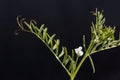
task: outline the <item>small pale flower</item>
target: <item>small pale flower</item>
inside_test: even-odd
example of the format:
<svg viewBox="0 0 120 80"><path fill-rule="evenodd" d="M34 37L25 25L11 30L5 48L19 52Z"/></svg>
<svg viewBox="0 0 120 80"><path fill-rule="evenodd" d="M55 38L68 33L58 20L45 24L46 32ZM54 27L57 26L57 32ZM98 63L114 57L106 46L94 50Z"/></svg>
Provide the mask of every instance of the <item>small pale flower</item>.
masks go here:
<svg viewBox="0 0 120 80"><path fill-rule="evenodd" d="M97 35L94 41L95 43L99 42L99 37Z"/></svg>
<svg viewBox="0 0 120 80"><path fill-rule="evenodd" d="M75 53L79 56L81 56L85 53L82 51L82 47L81 46L75 49Z"/></svg>
<svg viewBox="0 0 120 80"><path fill-rule="evenodd" d="M107 40L110 41L113 39L109 37Z"/></svg>

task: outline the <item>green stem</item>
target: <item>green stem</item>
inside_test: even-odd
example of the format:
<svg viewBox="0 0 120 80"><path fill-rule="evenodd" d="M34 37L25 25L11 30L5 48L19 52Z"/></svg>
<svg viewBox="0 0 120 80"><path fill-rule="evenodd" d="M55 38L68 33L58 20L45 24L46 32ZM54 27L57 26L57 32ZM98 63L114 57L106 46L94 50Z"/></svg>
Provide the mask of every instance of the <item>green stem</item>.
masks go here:
<svg viewBox="0 0 120 80"><path fill-rule="evenodd" d="M84 55L84 56L80 62L75 72L74 73L73 75L72 73L73 79L74 80L75 77L82 65L85 60L86 60L87 56L88 55Z"/></svg>
<svg viewBox="0 0 120 80"><path fill-rule="evenodd" d="M93 49L94 43L94 39L92 39L88 48L85 54L82 59L78 65L78 66L73 74L71 74L71 78L73 78L73 80L74 80L75 77L81 67L83 63L90 54L92 47Z"/></svg>
<svg viewBox="0 0 120 80"><path fill-rule="evenodd" d="M70 80L74 80L74 77L70 76Z"/></svg>

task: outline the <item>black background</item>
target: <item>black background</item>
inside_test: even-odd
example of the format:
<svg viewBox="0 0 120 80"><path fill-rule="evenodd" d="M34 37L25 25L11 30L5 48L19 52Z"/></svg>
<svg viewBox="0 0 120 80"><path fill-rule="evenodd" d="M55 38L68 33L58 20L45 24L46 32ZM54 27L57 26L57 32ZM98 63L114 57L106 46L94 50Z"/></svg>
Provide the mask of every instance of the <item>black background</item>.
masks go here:
<svg viewBox="0 0 120 80"><path fill-rule="evenodd" d="M81 45L82 41L82 35L85 34L88 42L90 39L90 28L91 22L96 18L91 15L90 11L94 11L97 7L100 10L104 10L104 14L107 19L106 24L106 25L117 26L116 31L120 31L120 11L119 6L120 8L120 4L119 0L0 0L0 80L69 80L69 77L61 66L56 60L51 53L43 43L33 35L29 33L22 32L22 31L17 34L19 35L15 35L15 31L19 29L18 24L17 26L16 18L18 15L22 15L23 17L27 18L27 20L33 19L37 21L39 26L44 23L46 27L48 27L50 35L51 34L56 33L58 37L56 38L60 38L61 42L61 44L66 46L70 49L75 48ZM92 70L88 59L86 61L83 65L76 78L76 80L120 80L120 58L119 47L118 47L111 50L100 52L92 56L95 64L96 69L96 73L92 75Z"/></svg>

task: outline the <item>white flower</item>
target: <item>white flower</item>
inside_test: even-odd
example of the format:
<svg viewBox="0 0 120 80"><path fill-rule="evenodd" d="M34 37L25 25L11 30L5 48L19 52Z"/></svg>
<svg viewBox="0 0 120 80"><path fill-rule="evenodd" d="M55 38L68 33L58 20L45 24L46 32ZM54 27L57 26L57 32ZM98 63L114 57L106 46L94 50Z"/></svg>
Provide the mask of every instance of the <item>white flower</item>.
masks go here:
<svg viewBox="0 0 120 80"><path fill-rule="evenodd" d="M99 41L99 37L97 35L94 41L96 43L100 42Z"/></svg>
<svg viewBox="0 0 120 80"><path fill-rule="evenodd" d="M85 53L82 51L82 47L81 46L75 49L75 53L79 56L81 56Z"/></svg>
<svg viewBox="0 0 120 80"><path fill-rule="evenodd" d="M107 40L110 41L113 39L109 37Z"/></svg>

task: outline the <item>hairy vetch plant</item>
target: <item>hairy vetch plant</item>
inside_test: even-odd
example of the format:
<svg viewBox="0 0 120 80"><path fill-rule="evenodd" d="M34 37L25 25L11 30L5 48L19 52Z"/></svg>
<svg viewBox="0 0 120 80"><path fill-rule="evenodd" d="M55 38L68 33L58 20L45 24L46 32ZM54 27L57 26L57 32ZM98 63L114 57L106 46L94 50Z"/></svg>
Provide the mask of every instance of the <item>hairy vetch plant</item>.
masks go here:
<svg viewBox="0 0 120 80"><path fill-rule="evenodd" d="M106 26L105 24L104 24L106 20L103 15L102 12L96 10L93 14L96 18L95 22L96 23L92 22L91 29L91 39L88 46L86 46L85 37L85 35L83 35L83 45L77 48L71 50L71 54L69 51L68 53L68 48L64 46L60 46L60 40L55 38L56 34L51 35L47 32L48 28L45 28L43 23L40 27L37 26L35 21L33 20L32 20L28 23L24 18L20 19L17 16L17 22L19 26L23 31L32 33L40 39L49 49L53 54L58 61L65 70L69 76L70 78L70 80L74 80L76 76L84 61L88 58L90 59L91 65L93 69L93 73L95 73L95 69L93 61L91 57L91 55L97 53L97 52L113 48L119 46L120 46L120 36L119 39L116 39L115 36L115 27Z"/></svg>

